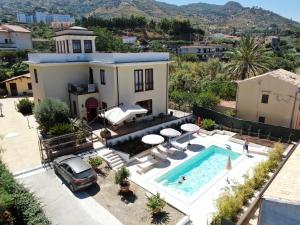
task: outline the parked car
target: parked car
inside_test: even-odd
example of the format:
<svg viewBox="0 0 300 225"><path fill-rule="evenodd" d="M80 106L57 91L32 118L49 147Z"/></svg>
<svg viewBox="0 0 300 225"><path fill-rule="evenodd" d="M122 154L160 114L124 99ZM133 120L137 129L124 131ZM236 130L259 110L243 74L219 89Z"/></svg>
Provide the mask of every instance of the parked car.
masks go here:
<svg viewBox="0 0 300 225"><path fill-rule="evenodd" d="M55 173L61 177L68 185L71 191L73 192L84 189L96 183L97 179L97 175L93 168L86 162L81 158L75 155L67 155L65 156L59 157L54 160L54 169Z"/></svg>

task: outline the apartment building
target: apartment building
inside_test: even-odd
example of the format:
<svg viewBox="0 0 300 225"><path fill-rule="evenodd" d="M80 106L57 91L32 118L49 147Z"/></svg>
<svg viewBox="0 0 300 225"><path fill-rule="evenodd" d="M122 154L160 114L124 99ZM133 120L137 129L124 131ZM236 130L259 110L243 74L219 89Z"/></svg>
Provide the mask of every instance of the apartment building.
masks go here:
<svg viewBox="0 0 300 225"><path fill-rule="evenodd" d="M32 49L32 38L30 30L26 29L23 27L17 25L3 24L1 25L0 26L0 51L12 51L28 49Z"/></svg>
<svg viewBox="0 0 300 225"><path fill-rule="evenodd" d="M210 58L222 58L225 56L225 52L228 51L228 46L222 45L213 45L209 44L207 45L203 44L205 45L201 45L183 46L179 47L177 51L177 54L181 55L182 54L195 54L200 58L198 59L202 61L206 61Z"/></svg>
<svg viewBox="0 0 300 225"><path fill-rule="evenodd" d="M33 13L18 13L17 16L17 21L21 23L26 23L30 24L35 23L44 23L49 24L53 22L67 22L74 23L75 21L74 17L71 16L67 14L51 14L47 12L41 12L37 11Z"/></svg>
<svg viewBox="0 0 300 225"><path fill-rule="evenodd" d="M69 104L73 115L90 121L98 115L100 109L108 109L112 107L116 107L122 104L128 106L138 106L147 110L146 116L156 116L162 113L166 115L168 107L168 91L169 53L96 53L95 46L95 37L93 32L81 27L73 27L64 31L57 32L54 38L56 42L56 53L38 54L29 54L29 60L27 61L32 79L32 85L34 100L36 104L46 98L57 98L62 100Z"/></svg>
<svg viewBox="0 0 300 225"><path fill-rule="evenodd" d="M236 103L237 115L238 117L246 120L255 121L268 124L286 127L294 129L300 129L300 76L291 72L281 69L273 71L254 77L237 82L238 87Z"/></svg>

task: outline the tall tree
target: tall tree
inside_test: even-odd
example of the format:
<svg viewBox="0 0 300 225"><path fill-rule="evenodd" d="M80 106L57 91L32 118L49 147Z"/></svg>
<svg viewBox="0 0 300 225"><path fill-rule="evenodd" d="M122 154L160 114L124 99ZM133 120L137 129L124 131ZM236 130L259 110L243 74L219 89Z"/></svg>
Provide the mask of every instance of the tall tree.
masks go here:
<svg viewBox="0 0 300 225"><path fill-rule="evenodd" d="M233 79L245 79L254 76L258 75L269 70L269 62L270 64L269 58L267 54L267 50L263 46L263 45L256 40L254 36L248 35L241 38L240 46L234 50L229 54L230 58L230 62L226 68L229 76Z"/></svg>

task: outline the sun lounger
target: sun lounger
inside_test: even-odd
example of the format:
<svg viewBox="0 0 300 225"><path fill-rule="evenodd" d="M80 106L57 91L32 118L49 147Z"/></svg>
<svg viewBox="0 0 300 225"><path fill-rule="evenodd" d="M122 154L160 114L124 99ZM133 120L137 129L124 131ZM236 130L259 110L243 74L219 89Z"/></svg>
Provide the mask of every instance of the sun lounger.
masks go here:
<svg viewBox="0 0 300 225"><path fill-rule="evenodd" d="M167 159L167 155L166 155L161 152L156 148L153 148L151 151L151 152L155 158L158 158L162 160L166 160Z"/></svg>
<svg viewBox="0 0 300 225"><path fill-rule="evenodd" d="M140 158L136 157L135 156L135 160L139 162L139 163L143 163L151 159L153 159L153 156L148 154Z"/></svg>
<svg viewBox="0 0 300 225"><path fill-rule="evenodd" d="M157 147L159 151L162 151L160 152L170 155L172 155L178 150L173 147L166 147L162 145L158 145Z"/></svg>
<svg viewBox="0 0 300 225"><path fill-rule="evenodd" d="M143 173L152 168L153 168L153 166L159 161L157 160L152 158L152 159L149 160L137 165L138 169L137 172L141 174L142 173Z"/></svg>
<svg viewBox="0 0 300 225"><path fill-rule="evenodd" d="M183 151L187 150L186 149L186 146L180 144L176 141L171 141L171 145L176 149Z"/></svg>

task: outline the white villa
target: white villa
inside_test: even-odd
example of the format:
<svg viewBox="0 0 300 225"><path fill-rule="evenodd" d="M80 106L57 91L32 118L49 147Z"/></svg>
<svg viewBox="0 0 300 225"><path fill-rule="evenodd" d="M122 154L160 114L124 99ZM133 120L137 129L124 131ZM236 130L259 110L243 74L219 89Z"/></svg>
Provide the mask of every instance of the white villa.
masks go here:
<svg viewBox="0 0 300 225"><path fill-rule="evenodd" d="M57 32L55 37L56 43L56 53L34 54L29 54L29 59L26 63L28 64L32 80L32 85L34 100L36 104L46 98L57 98L62 100L69 104L73 115L90 121L98 115L99 110L124 105L122 118L122 122L133 113L125 112L129 110L135 114L143 113L143 115L136 115L137 118L143 116L156 116L160 114L166 114L168 110L168 82L169 66L170 62L169 57L169 53L96 53L95 44L95 36L93 32L81 27L72 27L67 30Z"/></svg>

